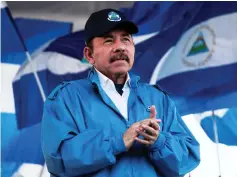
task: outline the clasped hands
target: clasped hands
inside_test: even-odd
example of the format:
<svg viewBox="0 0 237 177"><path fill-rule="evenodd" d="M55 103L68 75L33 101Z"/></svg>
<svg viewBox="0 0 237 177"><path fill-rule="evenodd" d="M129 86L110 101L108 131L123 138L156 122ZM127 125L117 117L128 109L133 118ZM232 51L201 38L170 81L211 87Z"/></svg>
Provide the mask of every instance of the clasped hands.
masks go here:
<svg viewBox="0 0 237 177"><path fill-rule="evenodd" d="M160 119L156 119L156 109L154 105L152 105L150 109L150 117L139 122L134 123L124 134L123 137L124 142L127 149L130 149L134 142L136 141L142 144L147 145L151 145L156 141L158 137L160 132L160 128L159 124L161 121ZM140 134L144 139L139 138Z"/></svg>

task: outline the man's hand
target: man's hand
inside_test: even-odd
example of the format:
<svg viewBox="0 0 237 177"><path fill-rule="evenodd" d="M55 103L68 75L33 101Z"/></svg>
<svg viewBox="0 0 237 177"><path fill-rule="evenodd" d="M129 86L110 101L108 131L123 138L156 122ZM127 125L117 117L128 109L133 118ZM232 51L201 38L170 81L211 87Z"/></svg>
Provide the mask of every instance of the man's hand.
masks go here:
<svg viewBox="0 0 237 177"><path fill-rule="evenodd" d="M143 136L145 140L138 138L136 135L135 140L143 144L148 145L152 145L157 139L159 135L160 131L159 123L162 121L160 119L156 119L156 109L154 105L152 105L151 108L150 118L144 120L149 120L149 123L145 123L142 121L141 120L140 125L136 130L137 134Z"/></svg>
<svg viewBox="0 0 237 177"><path fill-rule="evenodd" d="M127 149L127 150L130 149L133 144L135 140L139 134L138 130L145 130L140 126L144 125L142 126L148 126L148 127L152 125L153 123L154 122L155 122L154 125L156 128L159 128L158 124L159 120L156 119L152 120L149 118L150 119L145 119L139 122L137 122L133 124L132 125L124 134L123 137L124 142Z"/></svg>
<svg viewBox="0 0 237 177"><path fill-rule="evenodd" d="M127 149L127 150L130 149L134 142L136 137L138 136L138 132L137 134L136 129L138 129L140 125L140 123L138 122L133 124L132 125L129 129L126 129L128 130L124 133L123 138L124 142Z"/></svg>

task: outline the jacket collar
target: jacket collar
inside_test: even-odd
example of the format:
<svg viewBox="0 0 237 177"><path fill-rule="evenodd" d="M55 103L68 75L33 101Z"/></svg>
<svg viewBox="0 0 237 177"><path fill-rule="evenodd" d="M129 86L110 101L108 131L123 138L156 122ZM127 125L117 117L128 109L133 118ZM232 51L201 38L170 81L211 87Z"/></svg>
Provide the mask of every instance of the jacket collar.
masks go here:
<svg viewBox="0 0 237 177"><path fill-rule="evenodd" d="M97 86L100 90L101 88L101 86L99 78L97 73L94 67L93 66L89 73L88 78L92 83L92 84ZM130 87L134 89L138 87L138 82L139 84L140 77L130 72L129 71L130 81Z"/></svg>

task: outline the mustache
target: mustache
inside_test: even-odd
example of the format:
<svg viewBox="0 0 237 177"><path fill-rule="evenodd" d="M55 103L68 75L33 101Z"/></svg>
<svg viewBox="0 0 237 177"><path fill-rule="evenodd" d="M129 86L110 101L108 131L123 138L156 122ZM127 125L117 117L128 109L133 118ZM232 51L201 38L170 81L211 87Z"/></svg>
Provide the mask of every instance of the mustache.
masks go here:
<svg viewBox="0 0 237 177"><path fill-rule="evenodd" d="M110 58L110 63L111 63L117 60L124 60L128 62L129 64L129 58L126 54L122 53L119 53L115 55Z"/></svg>

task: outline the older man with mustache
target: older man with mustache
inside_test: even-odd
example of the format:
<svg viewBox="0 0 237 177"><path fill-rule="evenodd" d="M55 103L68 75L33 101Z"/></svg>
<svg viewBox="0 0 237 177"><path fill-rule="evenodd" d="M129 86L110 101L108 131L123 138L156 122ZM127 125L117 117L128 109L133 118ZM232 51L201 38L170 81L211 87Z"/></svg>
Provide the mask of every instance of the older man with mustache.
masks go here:
<svg viewBox="0 0 237 177"><path fill-rule="evenodd" d="M133 65L135 50L132 34L137 33L139 28L132 22L127 20L121 12L113 9L105 9L94 13L90 16L85 26L86 37L85 42L84 54L87 59L93 66L93 68L86 79L64 83L58 86L49 96L45 104L44 113L42 124L42 137L43 151L48 169L52 176L80 176L103 177L174 177L183 176L192 170L198 165L200 160L198 143L186 126L177 112L173 102L166 93L161 90L158 86L153 86L139 82L139 77L129 72Z"/></svg>

